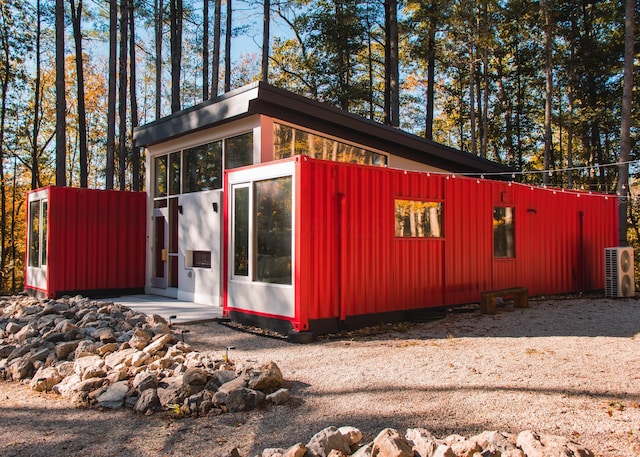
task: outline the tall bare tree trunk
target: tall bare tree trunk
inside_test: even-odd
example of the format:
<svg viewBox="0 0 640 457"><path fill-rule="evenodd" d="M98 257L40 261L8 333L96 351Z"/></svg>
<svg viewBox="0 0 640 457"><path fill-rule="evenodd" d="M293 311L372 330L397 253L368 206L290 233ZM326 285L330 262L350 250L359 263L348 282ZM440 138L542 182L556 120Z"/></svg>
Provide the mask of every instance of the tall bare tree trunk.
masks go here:
<svg viewBox="0 0 640 457"><path fill-rule="evenodd" d="M434 101L435 97L435 55L436 51L435 47L436 43L435 39L436 35L436 26L432 19L430 24L430 28L428 33L427 56L427 97L425 133L425 139L433 140Z"/></svg>
<svg viewBox="0 0 640 457"><path fill-rule="evenodd" d="M182 37L183 7L182 0L170 0L170 16L171 28L170 33L171 37L170 41L171 53L171 109L172 113L179 111L181 107L180 93L181 73L182 49Z"/></svg>
<svg viewBox="0 0 640 457"><path fill-rule="evenodd" d="M163 0L154 0L155 18L155 119L161 118L162 94L162 59L163 37L163 20L164 16L163 11L164 7Z"/></svg>
<svg viewBox="0 0 640 457"><path fill-rule="evenodd" d="M209 99L209 0L203 0L203 28L202 51L202 79L203 101Z"/></svg>
<svg viewBox="0 0 640 457"><path fill-rule="evenodd" d="M56 65L56 143L56 170L55 174L56 186L66 186L66 105L65 82L65 65L64 32L64 0L56 0L55 9L55 19L56 53L55 57Z"/></svg>
<svg viewBox="0 0 640 457"><path fill-rule="evenodd" d="M231 88L231 48L232 26L232 0L227 0L226 15L226 25L225 48L225 76L224 91L229 92Z"/></svg>
<svg viewBox="0 0 640 457"><path fill-rule="evenodd" d="M211 81L211 98L217 97L219 90L219 73L220 59L221 37L221 0L214 0L214 34L213 38L214 40L213 47Z"/></svg>
<svg viewBox="0 0 640 457"><path fill-rule="evenodd" d="M482 78L483 82L482 87L482 109L480 112L481 122L480 156L487 159L488 147L488 124L489 90L489 14L487 0L481 1L482 13L482 19L480 31L480 38L482 49L482 61L483 73Z"/></svg>
<svg viewBox="0 0 640 457"><path fill-rule="evenodd" d="M553 92L552 57L552 35L551 14L549 7L548 0L541 0L540 5L544 16L545 26L544 30L545 38L545 44L544 48L545 58L545 67L546 85L545 91L546 95L545 108L545 135L543 165L544 172L543 175L543 184L549 184L549 174L552 143L551 117Z"/></svg>
<svg viewBox="0 0 640 457"><path fill-rule="evenodd" d="M127 133L127 72L128 68L127 64L128 52L127 48L128 44L128 19L129 15L128 8L128 4L130 0L121 0L120 7L120 33L119 78L119 106L119 128L118 132L119 136L118 147L119 168L118 172L119 180L119 188L121 191L125 190L126 178L126 163L127 149L126 145Z"/></svg>
<svg viewBox="0 0 640 457"><path fill-rule="evenodd" d="M84 68L83 63L82 31L81 24L82 16L83 0L78 0L77 7L74 0L71 0L71 11L73 31L76 53L77 97L78 128L79 130L79 151L80 173L80 187L84 188L88 187L88 163L87 128L85 102Z"/></svg>
<svg viewBox="0 0 640 457"><path fill-rule="evenodd" d="M130 67L130 76L129 74L130 86L131 120L131 131L139 125L137 96L136 81L137 83L135 42L136 44L135 28L135 18L133 1L130 1L129 6L130 46L129 45L130 53L129 61ZM140 148L132 143L131 157L132 171L132 178L131 191L142 191L142 186L140 160ZM133 138L133 132L130 137Z"/></svg>
<svg viewBox="0 0 640 457"><path fill-rule="evenodd" d="M399 116L400 108L399 85L399 51L398 24L397 15L398 5L397 0L385 0L388 4L389 14L389 24L388 39L390 44L389 49L390 53L389 57L390 75L390 125L394 127L399 127L400 123Z"/></svg>
<svg viewBox="0 0 640 457"><path fill-rule="evenodd" d="M477 147L475 105L475 81L476 77L475 66L475 55L473 42L470 39L469 46L469 97L470 131L470 139L471 145L470 150L473 155L477 155Z"/></svg>
<svg viewBox="0 0 640 457"><path fill-rule="evenodd" d="M261 80L268 84L269 76L269 50L270 48L269 44L270 38L270 0L263 0L263 26L262 55L262 59Z"/></svg>
<svg viewBox="0 0 640 457"><path fill-rule="evenodd" d="M391 126L399 127L399 72L398 41L397 0L384 0L385 20L385 123Z"/></svg>
<svg viewBox="0 0 640 457"><path fill-rule="evenodd" d="M108 87L107 127L107 139L106 146L107 150L106 165L106 175L105 177L106 189L110 190L114 188L115 158L115 129L117 85L116 87L117 73L117 15L118 7L117 0L110 0L109 21L109 64Z"/></svg>
<svg viewBox="0 0 640 457"><path fill-rule="evenodd" d="M5 129L7 109L7 103L9 83L11 68L10 62L11 54L9 39L10 30L5 17L5 6L1 4L3 18L0 39L2 54L2 63L0 67L3 71L0 75L1 86L0 101L0 290L5 290L5 269L7 257L6 246L7 248L7 206L5 169ZM13 189L13 193L14 199L16 192L15 183ZM14 184L15 182L15 167L14 165ZM15 242L10 244L15 247ZM13 225L15 218L12 218Z"/></svg>
<svg viewBox="0 0 640 457"><path fill-rule="evenodd" d="M633 87L634 43L634 0L625 0L625 39L624 62L623 91L621 122L621 134L617 191L618 195L619 223L619 242L621 246L627 246L627 210L629 190L629 163L631 144L630 138L632 95Z"/></svg>
<svg viewBox="0 0 640 457"><path fill-rule="evenodd" d="M36 60L34 98L34 105L31 156L31 190L40 187L39 164L38 160L39 150L40 115L41 69L41 5L40 0L36 0L36 33L35 42L36 47L35 56ZM4 68L10 68L7 64Z"/></svg>

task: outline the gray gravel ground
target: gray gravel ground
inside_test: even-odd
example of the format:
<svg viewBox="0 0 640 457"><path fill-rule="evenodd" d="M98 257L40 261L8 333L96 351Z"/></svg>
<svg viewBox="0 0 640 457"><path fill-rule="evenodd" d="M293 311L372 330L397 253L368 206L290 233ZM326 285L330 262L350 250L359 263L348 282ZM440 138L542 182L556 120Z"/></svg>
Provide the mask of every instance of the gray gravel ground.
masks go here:
<svg viewBox="0 0 640 457"><path fill-rule="evenodd" d="M608 299L592 297L576 299L532 300L528 309L501 308L494 317L472 313L450 313L445 320L422 324L400 324L323 339L310 345L295 345L279 340L232 329L214 322L178 327L191 330L185 337L197 350L211 351L222 356L227 346L235 346L228 354L239 366L274 360L280 367L295 398L291 404L252 412L201 418L177 420L163 413L148 417L136 415L129 411L106 412L74 409L62 399L32 392L25 386L0 382L0 456L58 456L81 455L106 456L225 456L236 446L243 457L258 455L266 447L287 447L298 442L306 443L313 434L329 425L359 427L368 441L384 428L424 427L440 438L452 433L468 436L488 429L516 433L526 429L569 437L603 457L640 457L640 302L634 299Z"/></svg>

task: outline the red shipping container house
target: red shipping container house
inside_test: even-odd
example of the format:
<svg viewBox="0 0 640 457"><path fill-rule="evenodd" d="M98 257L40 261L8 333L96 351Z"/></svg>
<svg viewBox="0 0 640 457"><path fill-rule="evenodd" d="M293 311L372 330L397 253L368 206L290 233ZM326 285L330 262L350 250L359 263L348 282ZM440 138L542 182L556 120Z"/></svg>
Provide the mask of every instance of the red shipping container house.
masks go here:
<svg viewBox="0 0 640 457"><path fill-rule="evenodd" d="M27 196L27 246L25 264L25 290L31 294L51 298L79 294L91 297L140 293L144 291L145 281L145 230L146 194L142 192L125 192L50 186L29 192Z"/></svg>
<svg viewBox="0 0 640 457"><path fill-rule="evenodd" d="M513 171L504 166L376 123L261 83L256 83L135 129L133 140L147 151L147 292L224 307L224 313L235 320L274 328L280 331L325 333L340 328L405 318L410 310L478 302L481 292L510 286L527 286L531 295L602 289L604 281L603 249L617 244L617 200L610 196L539 188L503 181L482 179L483 175L509 180Z"/></svg>
<svg viewBox="0 0 640 457"><path fill-rule="evenodd" d="M406 318L410 310L478 302L481 292L515 286L527 287L531 295L601 289L604 281L603 250L616 242L617 200L604 195L546 189L525 185L427 172L418 172L331 162L299 156L294 159L227 172L226 241L224 311L237 320L296 331L331 332L343 327L350 328Z"/></svg>

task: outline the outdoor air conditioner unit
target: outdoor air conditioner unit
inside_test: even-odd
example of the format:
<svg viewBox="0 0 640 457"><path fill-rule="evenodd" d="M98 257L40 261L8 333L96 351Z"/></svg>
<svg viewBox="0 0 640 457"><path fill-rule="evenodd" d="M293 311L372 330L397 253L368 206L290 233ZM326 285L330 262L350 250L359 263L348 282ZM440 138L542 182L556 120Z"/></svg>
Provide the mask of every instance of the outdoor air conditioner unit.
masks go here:
<svg viewBox="0 0 640 457"><path fill-rule="evenodd" d="M618 247L614 248L605 248L605 296L610 297L630 297L635 295L634 260L634 255L633 248L629 247Z"/></svg>

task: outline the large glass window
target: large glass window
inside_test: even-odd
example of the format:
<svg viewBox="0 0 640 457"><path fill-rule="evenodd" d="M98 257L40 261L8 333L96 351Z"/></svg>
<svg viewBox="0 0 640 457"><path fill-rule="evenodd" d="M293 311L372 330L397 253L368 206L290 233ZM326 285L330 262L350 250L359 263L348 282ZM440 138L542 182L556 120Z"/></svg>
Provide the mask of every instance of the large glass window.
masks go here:
<svg viewBox="0 0 640 457"><path fill-rule="evenodd" d="M254 182L254 207L256 238L256 271L254 277L255 281L283 284L292 284L292 176L287 176Z"/></svg>
<svg viewBox="0 0 640 457"><path fill-rule="evenodd" d="M183 178L183 193L188 193L222 188L222 142L220 141L199 146L184 151Z"/></svg>
<svg viewBox="0 0 640 457"><path fill-rule="evenodd" d="M442 202L428 202L412 200L401 200L395 200L395 233L397 237L424 237L439 238L444 236L443 229L443 206Z"/></svg>
<svg viewBox="0 0 640 457"><path fill-rule="evenodd" d="M250 165L253 163L253 132L249 132L244 134L229 138L224 140L225 169L230 169Z"/></svg>
<svg viewBox="0 0 640 457"><path fill-rule="evenodd" d="M29 219L28 224L29 232L28 265L31 267L40 267L46 265L47 261L47 214L48 202L45 200L38 200L29 202Z"/></svg>
<svg viewBox="0 0 640 457"><path fill-rule="evenodd" d="M494 253L494 258L515 258L514 219L515 209L511 207L494 207L493 214Z"/></svg>
<svg viewBox="0 0 640 457"><path fill-rule="evenodd" d="M233 265L233 276L249 276L249 187L244 186L234 188L233 193Z"/></svg>
<svg viewBox="0 0 640 457"><path fill-rule="evenodd" d="M383 154L377 153L360 147L324 137L296 128L274 122L274 159L280 159L290 157L299 154L319 159L377 166L387 166L387 157Z"/></svg>
<svg viewBox="0 0 640 457"><path fill-rule="evenodd" d="M214 142L156 157L153 164L155 177L153 185L154 207L158 208L168 206L160 199L164 197L195 192L222 188L223 163L224 156L224 168L229 169L250 165L253 163L253 131Z"/></svg>

